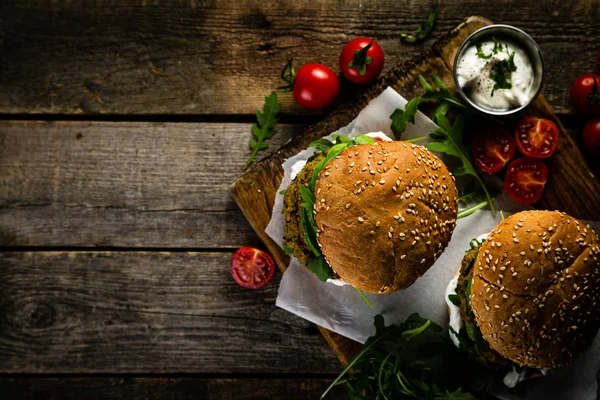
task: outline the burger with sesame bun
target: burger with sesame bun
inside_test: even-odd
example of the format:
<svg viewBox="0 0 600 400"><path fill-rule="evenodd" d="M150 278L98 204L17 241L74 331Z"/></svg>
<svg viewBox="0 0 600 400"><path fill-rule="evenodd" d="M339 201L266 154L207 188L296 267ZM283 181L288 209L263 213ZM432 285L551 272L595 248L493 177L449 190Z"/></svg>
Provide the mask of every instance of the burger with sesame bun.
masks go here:
<svg viewBox="0 0 600 400"><path fill-rule="evenodd" d="M390 293L407 287L428 270L447 246L455 226L458 207L457 191L453 177L441 160L423 146L400 141L393 141L381 134L369 135L384 139L378 141L366 135L359 135L354 140L337 134L332 142L322 139L310 144L319 150L304 166L286 190L284 198L285 227L284 234L285 248L322 280L351 285L358 289L377 294Z"/></svg>
<svg viewBox="0 0 600 400"><path fill-rule="evenodd" d="M456 345L471 353L486 365L495 369L506 369L505 384L511 387L530 377L539 376L550 370L567 365L588 348L600 328L600 243L596 234L576 219L558 211L524 211L506 218L488 235L472 241L457 275L450 283L445 294L450 311L450 337Z"/></svg>

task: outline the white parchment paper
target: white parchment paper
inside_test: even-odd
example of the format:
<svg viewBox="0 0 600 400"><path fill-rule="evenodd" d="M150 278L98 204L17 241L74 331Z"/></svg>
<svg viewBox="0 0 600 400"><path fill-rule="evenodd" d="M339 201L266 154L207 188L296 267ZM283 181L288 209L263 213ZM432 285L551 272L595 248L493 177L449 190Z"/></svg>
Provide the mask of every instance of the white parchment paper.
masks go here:
<svg viewBox="0 0 600 400"><path fill-rule="evenodd" d="M375 307L370 309L351 286L342 287L320 281L315 275L293 258L281 281L276 305L317 324L356 341L363 342L374 333L373 321L376 314L383 314L387 324L400 322L415 312L447 328L448 316L444 295L446 287L458 269L471 240L481 234L490 232L500 221L500 215L494 216L491 211L483 210L458 221L449 246L431 268L408 289L385 295L365 294ZM590 350L570 366L554 372L545 377L523 383L517 387L522 394L509 393L501 388L497 394L501 399L566 399L589 400L596 399L598 388L597 378L600 367L600 334ZM343 134L351 137L372 132L380 131L393 138L389 117L396 108L404 108L408 101L389 87L379 96L369 103L350 124L326 137L330 139L333 134ZM288 159L283 165L285 173L276 198L271 220L265 232L281 246L283 242L284 217L281 213L283 206L283 196L278 193L291 183L291 167L296 161L308 159L316 150L307 149ZM414 126L410 123L403 135L403 140L426 136L436 129L436 125L419 111L416 116ZM494 203L507 214L528 208L513 201L504 192ZM600 228L600 223L586 221L597 232ZM500 180L490 178L489 184L501 186Z"/></svg>

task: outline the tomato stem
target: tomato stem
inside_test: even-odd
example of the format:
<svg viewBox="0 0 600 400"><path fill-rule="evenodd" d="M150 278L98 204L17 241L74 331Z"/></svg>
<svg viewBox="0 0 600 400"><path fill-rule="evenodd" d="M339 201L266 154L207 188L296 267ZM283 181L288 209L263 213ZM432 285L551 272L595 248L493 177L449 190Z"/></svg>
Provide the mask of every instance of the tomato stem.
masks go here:
<svg viewBox="0 0 600 400"><path fill-rule="evenodd" d="M373 46L373 41L367 45L360 50L355 50L353 60L349 63L348 67L349 69L358 68L360 76L364 76L366 72L366 66L373 62L373 57L367 57L367 52Z"/></svg>

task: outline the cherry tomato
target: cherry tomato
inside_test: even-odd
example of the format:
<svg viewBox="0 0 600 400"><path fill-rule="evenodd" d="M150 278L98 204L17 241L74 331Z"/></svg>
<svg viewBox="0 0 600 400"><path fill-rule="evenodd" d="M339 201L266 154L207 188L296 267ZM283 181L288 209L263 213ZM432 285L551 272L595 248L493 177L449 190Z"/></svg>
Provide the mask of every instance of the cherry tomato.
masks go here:
<svg viewBox="0 0 600 400"><path fill-rule="evenodd" d="M595 155L600 155L600 118L596 118L587 122L584 128L583 135L584 150L589 153Z"/></svg>
<svg viewBox="0 0 600 400"><path fill-rule="evenodd" d="M576 110L583 113L591 115L600 115L600 76L595 74L585 74L576 79L571 88L570 97L571 103Z"/></svg>
<svg viewBox="0 0 600 400"><path fill-rule="evenodd" d="M515 138L517 146L520 152L527 157L540 158L549 158L555 151L557 146L559 133L556 124L550 120L531 116L526 116L517 125L515 131Z"/></svg>
<svg viewBox="0 0 600 400"><path fill-rule="evenodd" d="M263 287L270 281L274 274L275 269L272 257L267 253L261 250L251 247L242 247L235 252L231 260L231 273L234 279L240 286L251 289L257 289Z"/></svg>
<svg viewBox="0 0 600 400"><path fill-rule="evenodd" d="M361 84L365 84L374 81L382 71L384 64L384 54L381 48L376 42L371 39L363 37L359 37L348 42L343 48L339 59L341 72L350 82ZM366 52L363 49L370 45Z"/></svg>
<svg viewBox="0 0 600 400"><path fill-rule="evenodd" d="M292 93L294 98L298 104L304 107L315 110L325 108L331 104L339 92L340 87L338 79L334 72L329 68L321 64L306 64L299 69L295 75Z"/></svg>
<svg viewBox="0 0 600 400"><path fill-rule="evenodd" d="M471 152L475 164L480 170L491 174L502 170L509 161L513 158L516 151L515 143L511 134L504 129L497 127L491 127L477 133L474 138L471 145Z"/></svg>
<svg viewBox="0 0 600 400"><path fill-rule="evenodd" d="M530 158L520 158L511 162L508 166L504 181L504 188L510 197L523 204L532 204L538 202L541 198L548 176L548 170L545 164L538 159Z"/></svg>

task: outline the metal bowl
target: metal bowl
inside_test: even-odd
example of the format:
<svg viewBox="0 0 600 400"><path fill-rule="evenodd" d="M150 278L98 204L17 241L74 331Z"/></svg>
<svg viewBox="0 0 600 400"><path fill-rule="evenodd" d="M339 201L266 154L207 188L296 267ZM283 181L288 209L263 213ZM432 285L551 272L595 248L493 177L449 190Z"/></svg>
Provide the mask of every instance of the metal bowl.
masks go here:
<svg viewBox="0 0 600 400"><path fill-rule="evenodd" d="M462 43L457 52L454 61L453 74L456 86L462 98L474 108L484 113L494 115L507 115L515 113L526 107L534 101L541 91L544 79L544 63L541 51L536 42L525 32L513 26L497 24L484 27L474 32ZM526 103L518 107L507 109L494 109L474 103L458 84L457 75L458 64L467 49L472 45L495 38L499 41L505 40L513 43L521 47L527 55L534 71L534 80L531 92L530 97Z"/></svg>

